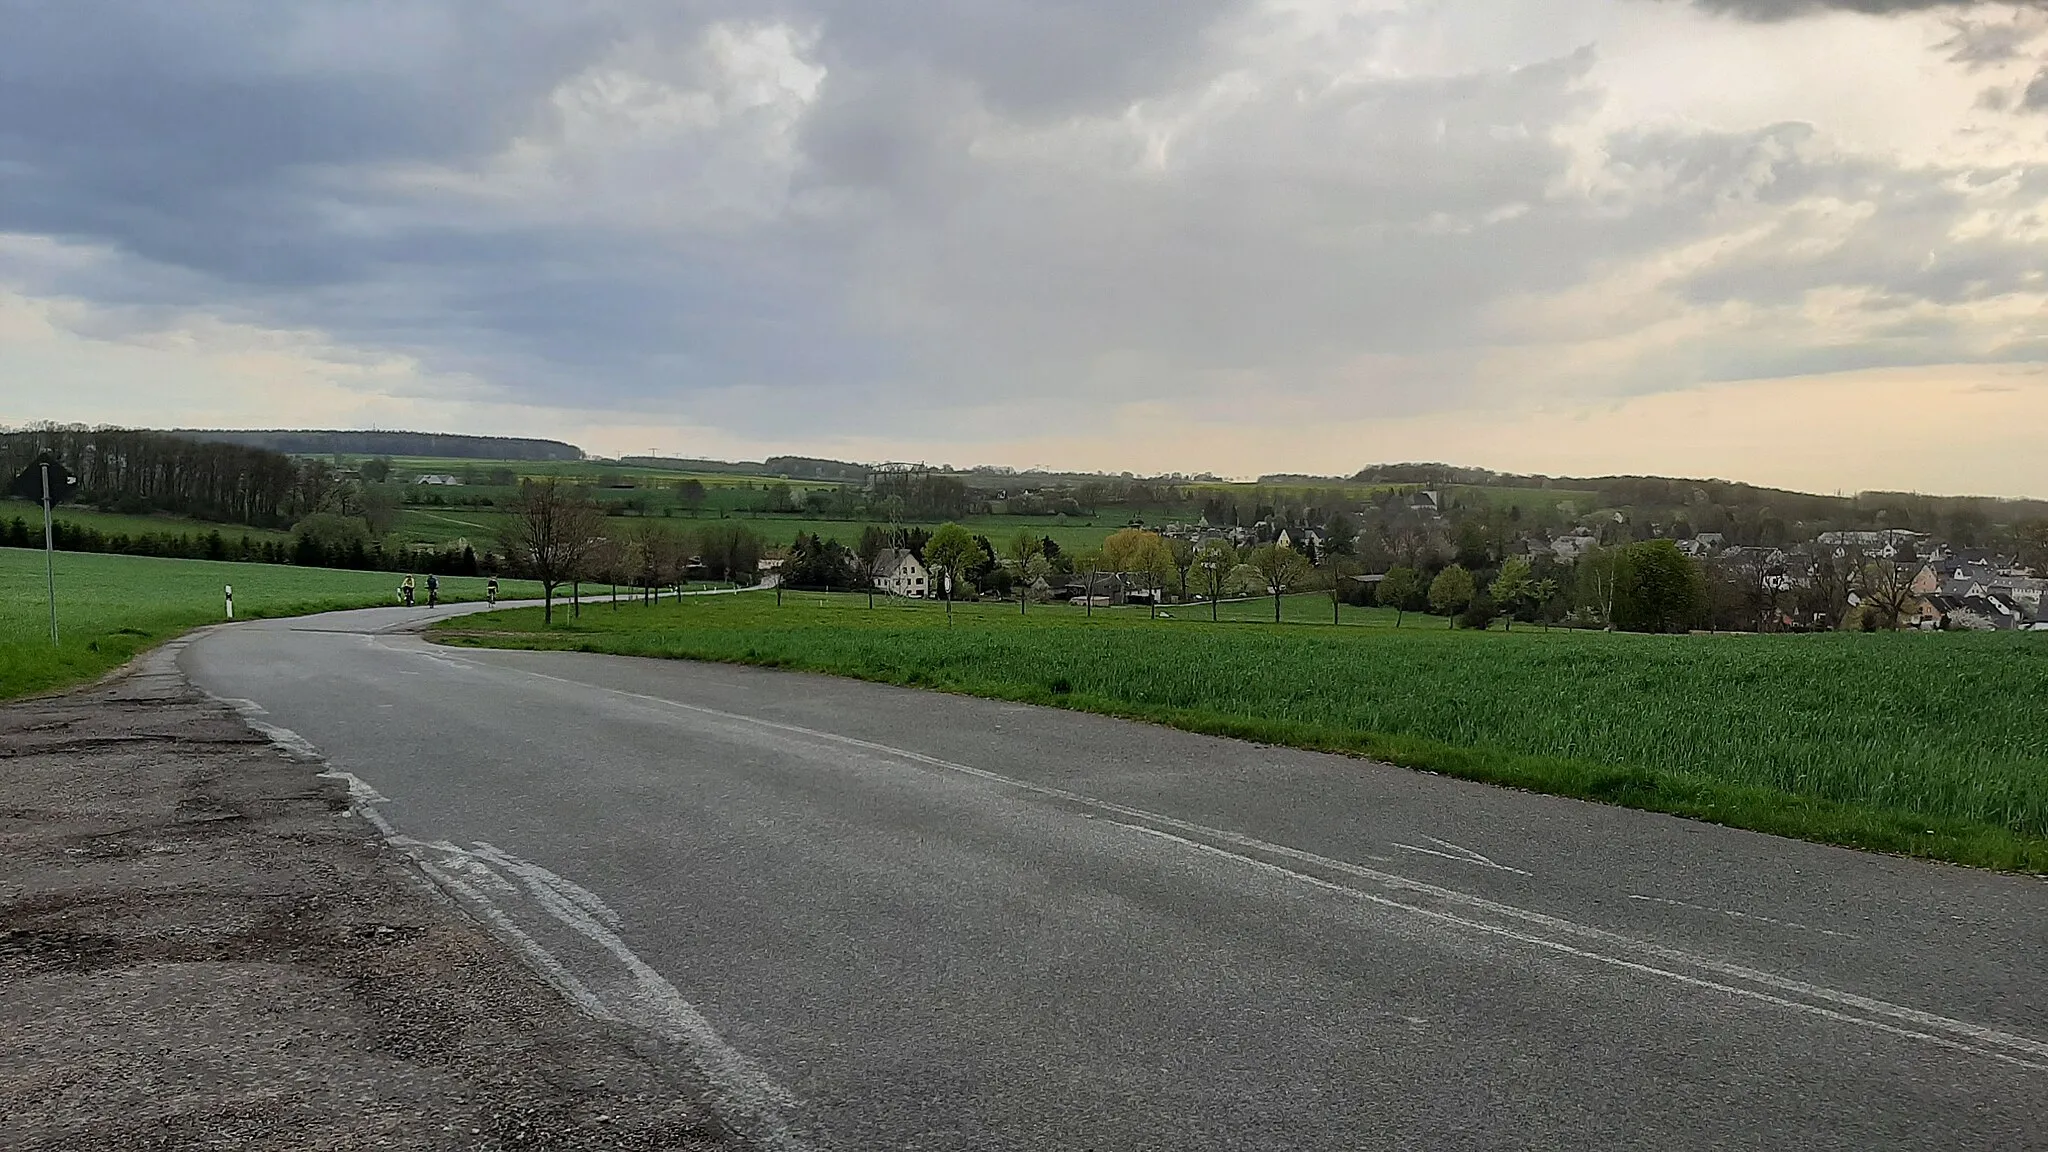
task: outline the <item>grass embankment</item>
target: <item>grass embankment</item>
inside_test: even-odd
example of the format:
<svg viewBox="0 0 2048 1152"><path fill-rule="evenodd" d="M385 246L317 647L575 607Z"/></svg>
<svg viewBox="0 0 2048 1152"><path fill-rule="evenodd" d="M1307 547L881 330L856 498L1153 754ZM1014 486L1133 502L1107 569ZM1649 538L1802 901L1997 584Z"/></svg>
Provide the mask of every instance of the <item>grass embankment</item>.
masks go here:
<svg viewBox="0 0 2048 1152"><path fill-rule="evenodd" d="M1091 621L1070 607L958 606L950 627L941 605L866 610L864 597L793 596L779 609L771 595L751 594L597 612L543 631L537 611L507 611L447 626L450 643L687 658L799 669L1144 719L1204 733L1363 755L1461 777L1704 819L1765 832L2002 869L2048 871L2048 679L2048 645L2040 636L1941 634L1661 637L1557 631L1453 632L1427 617L1396 630L1385 615L1360 613L1364 627L1211 623L1193 607L1156 622L1140 610L1097 611Z"/></svg>
<svg viewBox="0 0 2048 1152"><path fill-rule="evenodd" d="M43 552L36 550L0 549L0 699L13 698L89 680L192 628L223 620L223 586L234 586L236 617L244 619L393 604L400 574L62 552L55 554L60 645L50 645ZM444 600L482 600L485 586L481 578L442 578ZM536 586L509 580L500 586L505 596L538 596Z"/></svg>

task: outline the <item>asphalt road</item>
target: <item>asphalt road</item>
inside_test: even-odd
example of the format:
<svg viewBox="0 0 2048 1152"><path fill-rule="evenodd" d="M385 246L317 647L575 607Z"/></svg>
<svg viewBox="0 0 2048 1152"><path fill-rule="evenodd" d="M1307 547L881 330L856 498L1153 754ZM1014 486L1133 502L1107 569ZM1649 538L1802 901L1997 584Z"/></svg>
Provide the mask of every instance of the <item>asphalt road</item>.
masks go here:
<svg viewBox="0 0 2048 1152"><path fill-rule="evenodd" d="M770 1147L833 1149L1819 1149L2048 1148L2048 884L1775 839L1676 819L1500 790L1348 759L1250 745L1077 714L765 670L567 654L445 650L393 630L426 614L390 609L219 628L185 650L187 673L296 748L353 777L364 811L573 999L685 1050L707 1071L734 1120Z"/></svg>

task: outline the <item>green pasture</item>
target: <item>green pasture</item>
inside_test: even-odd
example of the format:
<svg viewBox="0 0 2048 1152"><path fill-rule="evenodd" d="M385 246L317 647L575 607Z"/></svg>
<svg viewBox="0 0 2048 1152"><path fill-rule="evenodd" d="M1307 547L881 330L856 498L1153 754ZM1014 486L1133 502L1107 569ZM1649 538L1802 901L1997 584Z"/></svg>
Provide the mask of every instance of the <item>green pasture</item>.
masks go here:
<svg viewBox="0 0 2048 1152"><path fill-rule="evenodd" d="M202 537L215 530L230 542L245 536L255 542L289 540L289 533L237 524L221 523L171 515L135 515L111 513L60 505L56 510L55 519L60 522L95 529L106 534L122 533L132 537L147 534ZM18 518L29 524L40 538L42 519L39 504L25 501L0 501L0 518L9 521Z"/></svg>
<svg viewBox="0 0 2048 1152"><path fill-rule="evenodd" d="M236 615L242 619L395 604L400 574L161 558L59 552L55 556L60 645L50 645L43 552L0 548L0 700L53 689L96 677L148 649L194 627L224 619L223 587L234 586ZM482 578L443 577L442 598L451 601L478 601L485 595ZM539 596L538 588L524 581L506 581L500 586L503 596Z"/></svg>

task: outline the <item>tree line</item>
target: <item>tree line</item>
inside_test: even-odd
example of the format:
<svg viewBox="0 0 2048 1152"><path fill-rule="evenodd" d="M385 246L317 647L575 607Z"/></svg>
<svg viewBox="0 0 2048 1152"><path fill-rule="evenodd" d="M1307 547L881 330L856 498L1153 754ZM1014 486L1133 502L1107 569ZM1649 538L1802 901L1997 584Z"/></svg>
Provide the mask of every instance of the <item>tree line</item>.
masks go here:
<svg viewBox="0 0 2048 1152"><path fill-rule="evenodd" d="M74 500L122 513L171 512L215 521L259 527L285 526L317 504L317 495L307 484L306 470L281 453L233 444L204 443L158 432L66 425L42 425L21 431L0 432L0 469L12 476L33 462L42 451L52 451L79 482Z"/></svg>

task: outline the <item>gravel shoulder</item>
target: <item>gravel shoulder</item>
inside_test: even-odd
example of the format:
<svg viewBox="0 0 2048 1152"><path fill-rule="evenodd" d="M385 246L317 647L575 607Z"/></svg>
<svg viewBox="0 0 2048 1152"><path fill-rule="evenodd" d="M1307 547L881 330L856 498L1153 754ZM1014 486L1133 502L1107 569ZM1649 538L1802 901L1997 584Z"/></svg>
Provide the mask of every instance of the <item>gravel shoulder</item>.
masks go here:
<svg viewBox="0 0 2048 1152"><path fill-rule="evenodd" d="M67 695L0 706L0 1036L0 1147L23 1150L152 1149L549 1149L694 1150L736 1146L707 1108L685 1056L582 1015L430 885L348 807L345 787L290 759L175 672L175 646L144 659L129 675Z"/></svg>

